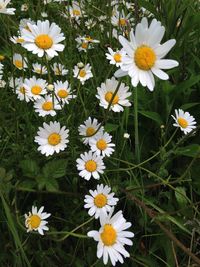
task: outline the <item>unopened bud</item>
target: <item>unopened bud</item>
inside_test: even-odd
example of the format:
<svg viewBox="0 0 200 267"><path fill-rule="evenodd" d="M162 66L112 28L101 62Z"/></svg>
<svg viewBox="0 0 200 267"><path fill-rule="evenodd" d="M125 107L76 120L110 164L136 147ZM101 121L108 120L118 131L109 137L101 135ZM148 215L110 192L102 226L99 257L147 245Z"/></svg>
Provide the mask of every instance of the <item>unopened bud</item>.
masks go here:
<svg viewBox="0 0 200 267"><path fill-rule="evenodd" d="M49 91L53 91L54 89L54 85L53 84L49 84L47 87L47 88Z"/></svg>

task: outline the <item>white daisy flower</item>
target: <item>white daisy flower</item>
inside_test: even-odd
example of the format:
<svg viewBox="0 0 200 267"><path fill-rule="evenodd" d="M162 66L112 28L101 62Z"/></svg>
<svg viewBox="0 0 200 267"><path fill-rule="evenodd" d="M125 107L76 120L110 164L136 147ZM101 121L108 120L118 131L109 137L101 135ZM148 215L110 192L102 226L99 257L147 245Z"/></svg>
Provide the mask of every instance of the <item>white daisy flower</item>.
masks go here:
<svg viewBox="0 0 200 267"><path fill-rule="evenodd" d="M68 82L68 81L63 82L61 81L56 81L58 82L54 83L55 93L58 99L64 104L69 104L69 101L72 99L76 98L76 95L72 94L70 86Z"/></svg>
<svg viewBox="0 0 200 267"><path fill-rule="evenodd" d="M83 139L83 143L87 145L88 143L89 145L89 140L94 137L94 136L100 132L103 132L104 127L102 125L101 128L100 125L102 124L98 123L97 119L94 118L93 121L90 116L88 119L84 121L84 124L82 124L78 127L79 135L84 136L86 136ZM100 127L100 128L97 133L95 134L94 134L97 130L99 127Z"/></svg>
<svg viewBox="0 0 200 267"><path fill-rule="evenodd" d="M14 90L12 91L17 94L17 98L21 101L23 101L30 102L31 100L31 95L30 97L27 93L27 91L24 87L23 82L23 78L15 78L15 81L12 77L9 83L10 87Z"/></svg>
<svg viewBox="0 0 200 267"><path fill-rule="evenodd" d="M40 20L34 25L27 23L27 24L30 30L24 29L22 31L22 37L25 41L23 45L27 50L33 52L31 53L36 54L39 56L37 57L42 57L45 53L51 58L58 55L57 51L60 52L64 50L64 45L59 43L64 40L65 40L65 38L59 26L58 26L54 23L50 24L49 20L41 21Z"/></svg>
<svg viewBox="0 0 200 267"><path fill-rule="evenodd" d="M153 91L155 84L154 75L163 80L166 80L170 77L161 69L169 69L178 66L178 62L174 60L162 59L171 49L175 45L176 41L173 39L169 40L161 45L160 42L162 39L166 29L162 26L160 22L155 19L154 18L148 28L148 23L147 18L143 18L141 23L137 24L135 32L135 35L131 29L130 36L130 41L123 37L124 36L119 36L119 40L127 54L127 55L122 58L121 70L118 70L114 75L118 77L123 76L128 74L131 78L132 85L135 87L137 86L139 82L145 87L147 86L151 92Z"/></svg>
<svg viewBox="0 0 200 267"><path fill-rule="evenodd" d="M33 69L32 70L33 72L38 74L43 75L48 73L47 70L48 69L44 66L43 66L39 63L33 63L32 65Z"/></svg>
<svg viewBox="0 0 200 267"><path fill-rule="evenodd" d="M115 112L120 112L124 110L123 106L127 107L132 105L131 104L129 100L127 99L131 94L132 93L128 92L129 88L127 85L126 87L124 83L121 83L116 94L113 98L114 93L118 86L119 82L113 77L111 79L107 79L104 84L103 82L101 85L102 86L97 88L97 93L96 97L100 100L100 104L99 105L103 107L105 109L107 109L112 99L112 104L111 103L110 109L114 111Z"/></svg>
<svg viewBox="0 0 200 267"><path fill-rule="evenodd" d="M29 7L28 4L22 4L21 7L21 11L25 12L28 11Z"/></svg>
<svg viewBox="0 0 200 267"><path fill-rule="evenodd" d="M60 110L61 108L60 104L59 103L56 98L52 99L52 96L48 95L47 94L44 98L42 97L34 102L34 106L35 112L39 113L38 115L42 117L45 117L47 115L55 116L56 114L56 110Z"/></svg>
<svg viewBox="0 0 200 267"><path fill-rule="evenodd" d="M65 66L59 63L54 63L52 67L52 71L53 70L55 75L58 76L63 76L68 74L68 70L64 68L66 67Z"/></svg>
<svg viewBox="0 0 200 267"><path fill-rule="evenodd" d="M106 53L106 57L110 62L110 64L115 65L118 67L120 67L122 64L122 57L126 55L126 53L123 49L119 50L118 49L115 53L109 46L108 49L109 53Z"/></svg>
<svg viewBox="0 0 200 267"><path fill-rule="evenodd" d="M67 146L68 141L69 142L68 138L69 134L68 136L69 131L65 126L61 127L59 122L52 122L52 121L48 124L44 122L43 124L43 128L39 126L39 131L37 132L38 136L35 137L35 142L39 144L38 151L39 151L47 156L52 155L55 153L59 153L60 151L64 151Z"/></svg>
<svg viewBox="0 0 200 267"><path fill-rule="evenodd" d="M70 8L69 9L70 17L76 19L74 20L78 20L83 16L83 12L82 9L80 5L77 1L72 1L72 5L68 7Z"/></svg>
<svg viewBox="0 0 200 267"><path fill-rule="evenodd" d="M102 155L103 157L107 156L109 157L114 151L113 147L115 147L115 144L111 143L112 138L113 137L106 132L105 133L101 132L99 133L89 140L89 144L92 151L97 153L97 155Z"/></svg>
<svg viewBox="0 0 200 267"><path fill-rule="evenodd" d="M82 68L80 68L76 65L73 70L74 75L72 76L80 80L81 84L84 84L86 80L87 80L93 77L93 75L91 71L91 67L89 63L87 64Z"/></svg>
<svg viewBox="0 0 200 267"><path fill-rule="evenodd" d="M9 15L13 15L15 14L15 10L17 9L14 8L7 8L7 5L12 1L10 0L0 0L0 13Z"/></svg>
<svg viewBox="0 0 200 267"><path fill-rule="evenodd" d="M87 29L91 29L92 28L96 25L96 21L95 21L92 19L87 19L89 20L85 21L85 25Z"/></svg>
<svg viewBox="0 0 200 267"><path fill-rule="evenodd" d="M22 57L22 55L20 54L15 53L13 56L13 63L17 69L18 68L20 70L24 69L28 67L26 61L27 63L27 59L26 57Z"/></svg>
<svg viewBox="0 0 200 267"><path fill-rule="evenodd" d="M45 89L47 85L46 80L42 79L37 79L34 75L32 78L28 79L26 78L24 81L23 86L26 90L28 97L31 97L32 100L40 99L41 97L41 95L45 95L47 93L46 89Z"/></svg>
<svg viewBox="0 0 200 267"><path fill-rule="evenodd" d="M10 37L10 41L12 41L12 43L16 44L20 44L21 45L24 41L24 40L20 35L18 36L14 36Z"/></svg>
<svg viewBox="0 0 200 267"><path fill-rule="evenodd" d="M119 12L119 11L115 9L111 18L111 22L113 26L118 27L125 27L129 25L130 23L129 21L130 15L129 13L126 17L124 11L125 10L123 10Z"/></svg>
<svg viewBox="0 0 200 267"><path fill-rule="evenodd" d="M85 152L85 153L80 155L80 156L81 157L76 160L77 164L77 169L80 171L79 174L82 177L86 180L88 181L92 177L95 179L100 179L100 177L99 173L101 174L103 173L105 168L104 163L101 156L97 155L96 153L92 153L92 151L88 151L90 152Z"/></svg>
<svg viewBox="0 0 200 267"><path fill-rule="evenodd" d="M99 43L99 41L91 38L90 36L84 36L82 37L80 36L75 39L77 43L77 47L79 51L84 51L85 53L88 49L92 49L94 47L93 44L98 43Z"/></svg>
<svg viewBox="0 0 200 267"><path fill-rule="evenodd" d="M187 134L197 127L195 125L196 123L195 118L188 113L190 112L185 112L181 109L175 109L175 112L176 116L171 115L175 121L175 124L174 122L173 126L178 127L185 133L183 134Z"/></svg>
<svg viewBox="0 0 200 267"><path fill-rule="evenodd" d="M39 234L44 235L44 232L42 231L46 231L50 229L45 225L48 223L45 219L46 219L52 215L49 213L43 212L44 208L43 205L38 211L37 208L38 207L32 206L32 212L29 211L28 216L26 213L25 216L25 225L27 229L27 232L30 232L34 230L39 232Z"/></svg>
<svg viewBox="0 0 200 267"><path fill-rule="evenodd" d="M134 243L129 239L134 237L134 233L126 230L131 227L131 223L126 221L126 219L124 218L121 210L116 213L116 214L112 216L114 208L112 208L109 215L103 213L100 217L100 221L101 227L98 232L94 230L87 233L88 236L94 238L94 240L98 242L97 249L97 257L99 258L103 257L104 264L108 264L108 259L110 258L112 265L115 266L117 261L124 264L124 259L122 258L130 257L130 254L125 250L124 246L127 245L131 246Z"/></svg>
<svg viewBox="0 0 200 267"><path fill-rule="evenodd" d="M89 209L88 213L90 216L94 216L95 214L95 219L98 219L102 214L102 213L106 214L111 211L111 207L116 205L119 199L118 198L114 198L115 193L110 193L111 189L111 188L106 185L105 188L103 184L99 185L97 185L97 189L93 191L89 189L90 195L85 195L85 197L84 202L86 203L84 206L84 208Z"/></svg>

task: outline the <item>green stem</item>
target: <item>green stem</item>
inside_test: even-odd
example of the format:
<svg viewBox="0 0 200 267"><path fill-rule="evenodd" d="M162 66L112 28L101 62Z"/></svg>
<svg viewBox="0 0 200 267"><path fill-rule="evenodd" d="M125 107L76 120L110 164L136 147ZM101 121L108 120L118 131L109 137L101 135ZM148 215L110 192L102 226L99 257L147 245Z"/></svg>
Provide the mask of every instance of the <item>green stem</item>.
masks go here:
<svg viewBox="0 0 200 267"><path fill-rule="evenodd" d="M137 86L134 90L134 121L135 137L135 157L137 165L139 162L140 164L140 159L139 142L138 125L138 99Z"/></svg>

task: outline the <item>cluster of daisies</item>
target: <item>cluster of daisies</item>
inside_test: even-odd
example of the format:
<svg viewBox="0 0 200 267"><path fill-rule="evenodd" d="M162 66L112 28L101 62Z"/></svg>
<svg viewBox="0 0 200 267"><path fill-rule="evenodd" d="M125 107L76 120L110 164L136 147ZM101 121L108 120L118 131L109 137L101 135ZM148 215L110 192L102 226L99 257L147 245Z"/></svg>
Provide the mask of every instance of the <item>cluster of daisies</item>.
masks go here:
<svg viewBox="0 0 200 267"><path fill-rule="evenodd" d="M118 78L125 76L130 76L132 86L136 87L139 83L153 92L155 85L155 76L165 81L170 77L162 70L178 67L178 62L171 59L163 59L175 44L175 40L171 39L164 43L160 44L166 29L154 18L149 26L146 16L134 28L134 20L131 16L131 10L135 7L130 2L124 1L110 1L113 8L111 22L113 27L111 35L119 41L119 47L115 49L109 47L105 56L110 64L118 68L112 77L105 80L97 89L95 96L98 100L101 107L109 111L122 112L124 108L131 106L129 87ZM72 90L68 81L57 80L52 83L44 77L53 73L56 77L68 75L68 69L60 63L51 64L51 60L65 49L65 37L59 26L46 20L34 21L30 19L21 19L17 35L10 38L11 42L35 55L40 59L44 59L45 65L38 62L30 63L28 59L19 53L13 53L12 63L19 71L28 69L34 73L31 78L11 78L9 84L20 101L32 102L36 113L42 117L53 116L73 99L77 97L76 92ZM95 190L89 190L89 194L84 197L84 208L88 210L88 215L100 220L100 230L89 231L87 235L97 241L97 258L103 257L104 264L108 264L108 258L115 267L117 261L123 264L125 258L130 256L124 245L132 245L131 238L135 235L126 229L131 228L131 223L126 221L121 210L114 214L114 208L119 200L112 191L111 187L99 183ZM80 177L88 181L92 178L99 180L106 167L104 162L115 150L115 145L112 141L112 136L103 128L103 123L94 118L88 117L77 129L87 150L76 159L76 166ZM50 156L66 149L69 142L69 130L66 126L62 126L58 121L50 121L49 123L45 122L39 128L35 137L35 141L38 145L38 151L45 156ZM38 208L33 206L31 212L25 215L25 224L28 232L37 230L42 236L48 229L46 219L52 214L44 212L44 207ZM196 128L196 121L188 112L178 109L172 117L175 121L174 126L179 127L186 134ZM86 17L83 1L77 2L73 0L71 5L66 5L66 11L61 15L75 21L75 25L80 25ZM89 35L75 37L74 43L79 53L87 53L101 42ZM79 80L81 86L93 76L91 64L79 62L73 69L73 77ZM7 8L9 0L0 0L0 13L14 14L15 9ZM91 29L96 22L88 19L85 23L87 29ZM63 0L44 0L45 5L54 2L66 2ZM3 65L0 63L0 80L3 80ZM129 12L119 9L119 5L123 4ZM100 16L98 20L105 20L105 16ZM27 11L28 7L23 6L23 11Z"/></svg>

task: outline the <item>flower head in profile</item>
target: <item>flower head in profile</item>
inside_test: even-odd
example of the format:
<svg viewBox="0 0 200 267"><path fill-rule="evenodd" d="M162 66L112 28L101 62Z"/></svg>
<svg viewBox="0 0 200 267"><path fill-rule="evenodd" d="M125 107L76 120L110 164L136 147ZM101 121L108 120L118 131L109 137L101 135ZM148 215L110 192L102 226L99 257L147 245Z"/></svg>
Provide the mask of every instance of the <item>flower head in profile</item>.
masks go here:
<svg viewBox="0 0 200 267"><path fill-rule="evenodd" d="M30 102L32 99L30 95L31 94L27 94L27 88L26 90L23 84L23 78L21 77L19 78L18 78L13 79L12 77L9 83L9 85L13 90L13 92L17 94L17 98L21 101L23 101Z"/></svg>
<svg viewBox="0 0 200 267"><path fill-rule="evenodd" d="M44 231L50 230L49 229L46 225L48 222L44 219L46 219L52 215L49 213L43 212L44 208L43 206L39 209L38 210L36 206L32 206L32 211L27 214L25 214L25 225L27 229L27 232L36 231L40 232L39 233L39 234L44 235Z"/></svg>
<svg viewBox="0 0 200 267"><path fill-rule="evenodd" d="M114 197L115 194L110 192L111 190L111 188L106 185L100 184L101 185L97 185L97 189L93 191L89 189L90 195L86 195L84 201L86 203L84 206L84 208L89 209L87 213L91 216L95 216L95 219L98 219L101 215L102 213L106 214L111 211L111 207L116 205L119 199Z"/></svg>
<svg viewBox="0 0 200 267"><path fill-rule="evenodd" d="M183 134L187 134L197 127L195 125L196 123L195 118L188 113L190 112L185 112L181 109L175 109L175 116L172 115L172 116L175 121L175 124L174 122L173 126L178 127L185 133Z"/></svg>
<svg viewBox="0 0 200 267"><path fill-rule="evenodd" d="M123 48L126 52L126 56L122 57L122 62L121 69L116 72L114 76L120 77L128 74L131 78L132 85L135 87L137 86L139 82L145 87L147 86L150 91L153 91L155 84L154 75L163 80L167 80L170 76L161 69L170 69L178 66L178 62L174 60L167 59L163 59L175 44L176 42L173 38L161 45L160 43L165 33L165 29L157 19L153 19L150 25L148 26L147 18L143 18L141 22L136 26L135 33L131 29L130 36L130 41L123 37L124 36L119 36L119 40Z"/></svg>
<svg viewBox="0 0 200 267"><path fill-rule="evenodd" d="M68 71L65 67L65 66L59 63L57 63L55 62L52 67L52 69L55 75L58 76L64 76L68 74Z"/></svg>
<svg viewBox="0 0 200 267"><path fill-rule="evenodd" d="M0 13L9 15L13 15L15 14L15 10L17 9L14 8L7 8L7 5L12 1L10 0L0 0Z"/></svg>
<svg viewBox="0 0 200 267"><path fill-rule="evenodd" d="M98 242L97 251L97 257L99 258L103 257L104 264L108 264L108 259L110 259L113 266L115 266L116 262L125 263L123 258L130 257L130 255L123 246L128 245L130 246L134 243L129 239L135 236L132 232L125 230L131 227L131 223L126 221L126 219L124 218L121 210L117 212L117 213L113 215L114 208L113 207L108 215L103 213L100 217L100 222L101 226L98 232L94 230L87 233L88 236L94 238L94 240Z"/></svg>
<svg viewBox="0 0 200 267"><path fill-rule="evenodd" d="M19 54L15 53L13 56L13 62L14 66L20 70L24 69L28 67L26 61L27 63L27 59L25 57L23 58L21 54Z"/></svg>
<svg viewBox="0 0 200 267"><path fill-rule="evenodd" d="M59 122L52 122L52 121L48 124L44 122L43 127L39 127L39 132L38 130L37 135L35 138L35 142L39 144L38 151L39 151L46 156L52 155L55 153L59 153L60 151L64 151L67 146L68 141L69 143L68 136L69 131L64 125L62 128Z"/></svg>
<svg viewBox="0 0 200 267"><path fill-rule="evenodd" d="M65 38L59 26L54 23L50 24L51 23L47 20L43 21L38 20L33 26L31 23L27 23L29 29L23 29L21 33L21 36L24 40L23 44L22 44L27 50L32 52L33 54L37 54L39 58L40 57L41 57L46 53L48 57L53 58L53 57L58 55L57 51L58 52L60 52L64 50L64 45L59 43L66 39Z"/></svg>
<svg viewBox="0 0 200 267"><path fill-rule="evenodd" d="M32 65L33 69L32 70L33 72L38 74L43 75L47 74L47 68L39 63L33 63Z"/></svg>

